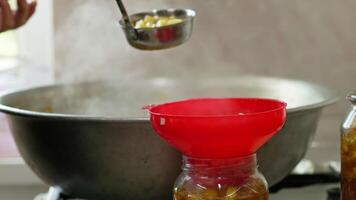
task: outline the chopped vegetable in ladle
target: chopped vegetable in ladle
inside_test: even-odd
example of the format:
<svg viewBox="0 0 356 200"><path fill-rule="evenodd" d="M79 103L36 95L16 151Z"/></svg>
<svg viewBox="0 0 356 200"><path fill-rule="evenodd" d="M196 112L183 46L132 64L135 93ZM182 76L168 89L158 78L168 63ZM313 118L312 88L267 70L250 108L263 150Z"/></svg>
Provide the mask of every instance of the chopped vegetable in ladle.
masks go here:
<svg viewBox="0 0 356 200"><path fill-rule="evenodd" d="M147 15L142 19L140 20L135 23L134 26L136 29L147 28L155 28L167 26L177 24L183 22L183 20L174 16L167 17L165 16L153 16Z"/></svg>

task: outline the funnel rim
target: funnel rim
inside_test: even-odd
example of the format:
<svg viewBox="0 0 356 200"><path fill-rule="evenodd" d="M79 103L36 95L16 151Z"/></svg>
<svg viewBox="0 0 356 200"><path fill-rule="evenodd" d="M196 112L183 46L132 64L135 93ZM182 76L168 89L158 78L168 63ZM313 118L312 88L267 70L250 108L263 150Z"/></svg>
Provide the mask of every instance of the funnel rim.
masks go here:
<svg viewBox="0 0 356 200"><path fill-rule="evenodd" d="M228 160L241 160L249 158L257 158L257 153L255 152L256 153L251 153L249 154L236 156L220 157L215 158L209 157L200 157L184 154L182 155L183 159L193 159L197 161L204 161L215 160L219 161Z"/></svg>
<svg viewBox="0 0 356 200"><path fill-rule="evenodd" d="M228 98L190 98L177 101L172 101L157 105L151 105L147 106L148 112L152 115L163 117L187 118L217 118L229 117L227 118L233 117L237 117L252 116L270 113L280 110L286 110L287 106L287 103L281 100L269 98L261 98L255 97L257 98L249 97L232 97ZM190 115L170 114L164 114L157 112L151 111L154 109L159 107L173 104L178 103L182 103L190 101L194 101L195 100L257 100L268 101L281 104L277 107L276 108L264 111L239 114L238 114L206 115Z"/></svg>

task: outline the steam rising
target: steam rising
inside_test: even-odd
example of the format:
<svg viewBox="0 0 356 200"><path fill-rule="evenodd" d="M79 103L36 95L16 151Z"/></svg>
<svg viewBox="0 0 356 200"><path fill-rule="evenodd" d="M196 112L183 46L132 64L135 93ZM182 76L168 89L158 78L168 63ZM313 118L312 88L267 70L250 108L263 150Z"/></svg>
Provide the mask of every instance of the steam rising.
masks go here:
<svg viewBox="0 0 356 200"><path fill-rule="evenodd" d="M340 55L329 51L336 49L328 28L320 26L324 23L323 13L331 13L325 8L320 8L314 16L315 9L310 10L313 15L306 15L307 10L299 9L311 6L304 1L296 1L292 3L272 1L212 0L166 0L132 1L124 0L129 13L133 13L158 8L192 8L198 12L192 37L186 44L169 50L148 52L141 51L134 49L128 45L118 22L121 17L114 0L63 0L54 2L55 8L56 77L59 82L78 82L92 80L106 80L110 82L110 90L92 97L83 101L88 113L102 115L121 115L138 111L132 115L140 115L141 106L163 100L173 100L177 97L204 96L243 96L244 92L229 93L227 89L222 92L217 89L211 94L208 89L193 93L189 90L196 85L189 85L185 79L203 79L212 75L216 76L239 75L244 72L275 76L304 77L310 71L310 67L321 67L319 71L324 70L330 63L320 64L322 55ZM179 83L186 91L169 91L169 95L165 96L159 100L154 92L148 91L157 89L157 85L150 85L146 88L139 91L130 86L141 81L157 77L168 79L179 77L183 80ZM262 97L283 98L262 88L258 88L257 94ZM318 24L319 32L309 28L305 24L306 20ZM289 99L289 105L302 105L304 102L296 102L296 99ZM289 94L291 90L286 87L279 87L280 91ZM289 13L299 13L298 18ZM316 58L317 63L313 63L312 57ZM105 109L108 113L103 112L99 109ZM313 101L321 100L314 97ZM127 85L126 89L119 88ZM74 93L68 89L67 93ZM252 87L257 83L251 83Z"/></svg>
<svg viewBox="0 0 356 200"><path fill-rule="evenodd" d="M289 81L278 79L268 79L244 76L236 80L236 77L228 77L213 79L211 78L199 80L189 79L156 79L136 82L120 81L116 82L112 81L83 83L54 88L36 90L23 93L13 99L10 98L5 100L5 104L16 107L38 111L41 111L50 105L55 113L69 114L102 117L126 118L141 118L148 117L147 112L141 108L149 104L156 104L189 98L206 97L257 97L281 99L288 102L288 108L290 109L322 102L331 96L328 92L323 90L318 86L305 84L305 82Z"/></svg>
<svg viewBox="0 0 356 200"><path fill-rule="evenodd" d="M124 1L129 13L145 11L157 8L191 8L197 10L198 14L195 24L194 32L190 41L182 46L168 50L147 52L134 49L128 45L118 21L121 17L114 0L97 1L93 0L84 0L79 3L66 2L68 6L76 7L72 9L62 8L56 15L56 33L57 79L62 82L86 80L91 79L114 79L118 80L130 76L132 80L137 80L155 77L168 77L183 76L194 77L209 74L239 72L235 61L239 56L236 51L233 60L224 57L231 57L230 47L223 45L233 42L239 43L242 39L231 32L222 38L222 27L228 31L230 26L222 25L221 22L235 24L234 20L224 13L219 13L215 16L208 15L211 8L221 4L216 1L171 1L162 0L144 1ZM230 16L236 15L230 9ZM229 6L227 2L222 9ZM65 4L61 2L57 4Z"/></svg>
<svg viewBox="0 0 356 200"><path fill-rule="evenodd" d="M169 78L176 77L203 77L210 73L218 74L225 69L232 69L232 71L238 71L234 62L224 59L223 52L227 52L224 46L220 45L222 38L215 35L216 29L213 24L219 25L222 18L226 21L225 16L219 15L213 18L206 13L216 3L212 1L204 1L204 3L196 1L174 1L170 0L138 1L124 1L129 13L141 12L158 8L191 8L199 11L194 32L190 41L182 46L170 50L148 52L136 50L129 46L118 23L121 16L114 0L99 1L95 0L89 0L81 1L76 1L58 2L55 6L60 12L56 12L56 64L57 72L56 77L59 82L79 82L93 80L105 80L110 83L109 91L99 92L87 99L83 99L81 104L75 106L78 110L69 112L82 113L85 109L85 114L94 115L119 116L123 113L127 116L146 116L141 107L151 103L160 102L157 93L150 91L156 88L148 88L138 91L133 85L143 80L159 77ZM161 100L172 100L180 95L170 91L169 99L162 96ZM75 99L71 97L65 100L67 105L77 104ZM68 88L65 94L73 94L72 88ZM209 25L201 23L201 19L210 21ZM55 103L57 107L63 104L63 100ZM219 67L224 64L224 68Z"/></svg>

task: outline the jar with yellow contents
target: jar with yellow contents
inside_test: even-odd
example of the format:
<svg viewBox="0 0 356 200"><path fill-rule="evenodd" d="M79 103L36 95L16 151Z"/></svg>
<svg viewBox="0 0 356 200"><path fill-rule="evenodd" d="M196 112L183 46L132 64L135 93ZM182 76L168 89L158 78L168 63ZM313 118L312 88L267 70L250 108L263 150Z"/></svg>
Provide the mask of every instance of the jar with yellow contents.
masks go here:
<svg viewBox="0 0 356 200"><path fill-rule="evenodd" d="M257 164L256 155L236 158L216 159L205 159L186 157L183 158L183 171L177 180L174 189L174 200L268 200L268 188L266 180L263 176L257 169Z"/></svg>
<svg viewBox="0 0 356 200"><path fill-rule="evenodd" d="M343 200L356 200L356 91L348 96L348 100L350 101L352 106L350 112L347 117L342 126L341 149L341 181L342 193L341 195Z"/></svg>

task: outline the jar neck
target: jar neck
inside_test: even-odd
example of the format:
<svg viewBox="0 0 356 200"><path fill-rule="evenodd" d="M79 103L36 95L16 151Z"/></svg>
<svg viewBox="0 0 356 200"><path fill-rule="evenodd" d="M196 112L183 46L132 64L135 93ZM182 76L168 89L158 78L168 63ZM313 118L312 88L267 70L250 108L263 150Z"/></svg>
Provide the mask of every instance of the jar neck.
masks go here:
<svg viewBox="0 0 356 200"><path fill-rule="evenodd" d="M257 161L256 154L248 156L231 158L217 159L208 159L196 158L185 156L183 156L183 171L187 172L196 176L213 177L211 178L218 177L230 177L228 178L236 177L234 178L241 177L247 177L252 175L256 172L257 168Z"/></svg>

